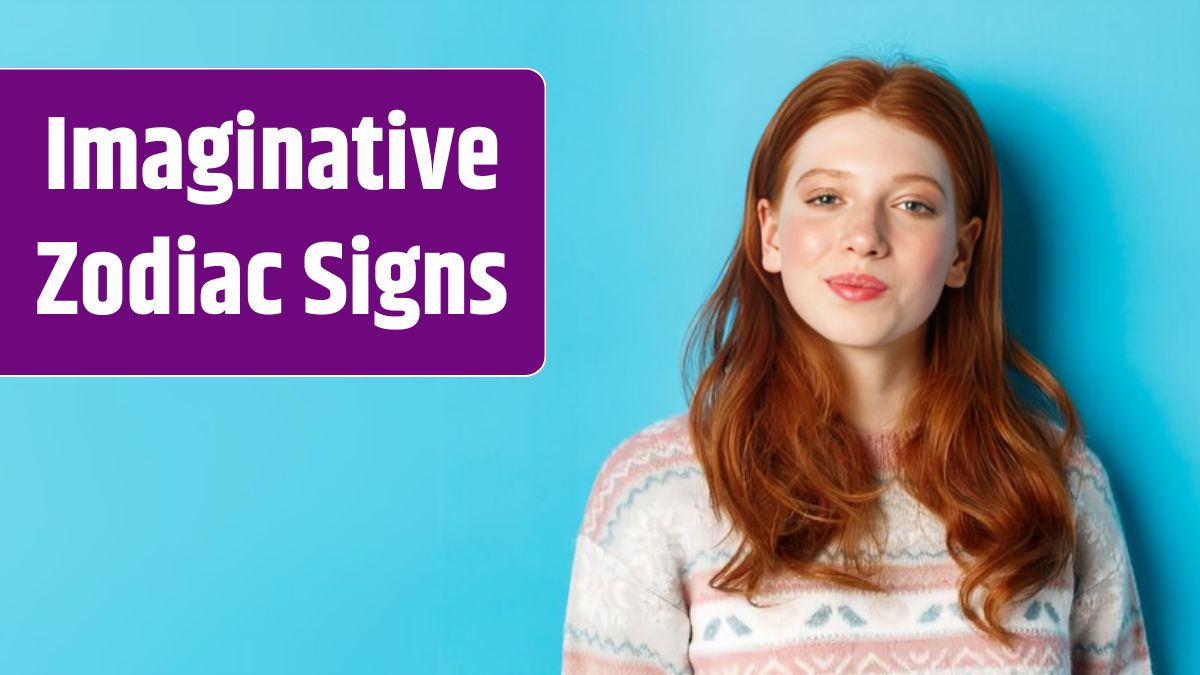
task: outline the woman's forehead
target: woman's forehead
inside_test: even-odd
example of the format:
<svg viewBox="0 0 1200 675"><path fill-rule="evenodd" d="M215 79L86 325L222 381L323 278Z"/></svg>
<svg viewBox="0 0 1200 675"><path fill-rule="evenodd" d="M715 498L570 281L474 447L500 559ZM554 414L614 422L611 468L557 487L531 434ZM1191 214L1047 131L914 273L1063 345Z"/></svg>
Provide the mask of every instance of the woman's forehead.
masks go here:
<svg viewBox="0 0 1200 675"><path fill-rule="evenodd" d="M929 176L948 189L950 180L950 168L943 152L935 141L896 122L865 111L852 111L827 118L810 127L796 143L789 159L789 180L794 182L804 175L846 179L858 179L890 181L896 178L911 178L917 176Z"/></svg>

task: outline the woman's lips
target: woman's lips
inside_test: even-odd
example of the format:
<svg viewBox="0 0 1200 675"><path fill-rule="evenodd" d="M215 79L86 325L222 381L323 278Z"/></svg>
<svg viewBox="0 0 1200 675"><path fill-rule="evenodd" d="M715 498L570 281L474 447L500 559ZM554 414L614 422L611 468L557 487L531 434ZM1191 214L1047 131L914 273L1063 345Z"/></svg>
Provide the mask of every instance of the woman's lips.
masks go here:
<svg viewBox="0 0 1200 675"><path fill-rule="evenodd" d="M880 280L870 275L848 273L836 275L825 280L834 293L846 300L856 302L874 299L886 291L887 285Z"/></svg>

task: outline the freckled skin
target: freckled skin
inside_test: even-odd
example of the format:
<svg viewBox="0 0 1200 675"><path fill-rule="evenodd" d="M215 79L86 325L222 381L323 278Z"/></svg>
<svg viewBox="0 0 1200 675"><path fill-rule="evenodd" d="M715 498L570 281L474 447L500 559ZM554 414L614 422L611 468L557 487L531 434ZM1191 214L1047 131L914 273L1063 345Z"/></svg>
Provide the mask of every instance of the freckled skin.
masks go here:
<svg viewBox="0 0 1200 675"><path fill-rule="evenodd" d="M875 348L923 339L925 325L946 286L961 287L966 281L971 254L982 224L978 217L956 224L951 168L935 141L867 111L858 110L825 119L804 133L793 149L778 205L761 198L757 205L763 244L763 267L769 272L780 273L789 302L806 323L834 344L849 348ZM846 272L871 274L886 283L889 290L867 302L850 302L833 293L823 279ZM796 184L801 175L816 167L848 172L850 176L811 175ZM947 193L943 195L935 185L921 180L893 180L896 176L912 173L933 177ZM934 209L932 215L916 201Z"/></svg>

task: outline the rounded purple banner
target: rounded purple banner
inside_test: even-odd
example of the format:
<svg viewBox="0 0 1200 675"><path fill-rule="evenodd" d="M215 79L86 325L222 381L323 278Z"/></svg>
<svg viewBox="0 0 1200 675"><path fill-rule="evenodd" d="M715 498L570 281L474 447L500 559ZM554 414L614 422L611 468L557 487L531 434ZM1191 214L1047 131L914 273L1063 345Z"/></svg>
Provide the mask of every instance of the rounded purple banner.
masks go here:
<svg viewBox="0 0 1200 675"><path fill-rule="evenodd" d="M7 327L0 375L530 375L543 367L546 345L546 83L531 69L0 69L7 105L0 109L7 140L0 176L4 238L0 251L0 308Z"/></svg>

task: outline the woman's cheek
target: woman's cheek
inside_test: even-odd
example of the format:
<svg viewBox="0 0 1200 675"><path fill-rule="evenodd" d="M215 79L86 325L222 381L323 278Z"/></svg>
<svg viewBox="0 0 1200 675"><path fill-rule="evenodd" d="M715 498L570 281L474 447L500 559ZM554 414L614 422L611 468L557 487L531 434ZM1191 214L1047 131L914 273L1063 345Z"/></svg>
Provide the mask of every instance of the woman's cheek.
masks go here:
<svg viewBox="0 0 1200 675"><path fill-rule="evenodd" d="M789 223L784 230L782 246L786 265L808 267L828 248L828 237L818 225L798 218Z"/></svg>
<svg viewBox="0 0 1200 675"><path fill-rule="evenodd" d="M922 295L926 297L930 303L935 304L943 291L946 277L953 254L953 250L948 250L935 243L925 248L918 249L921 253L913 262L913 278L919 280Z"/></svg>

